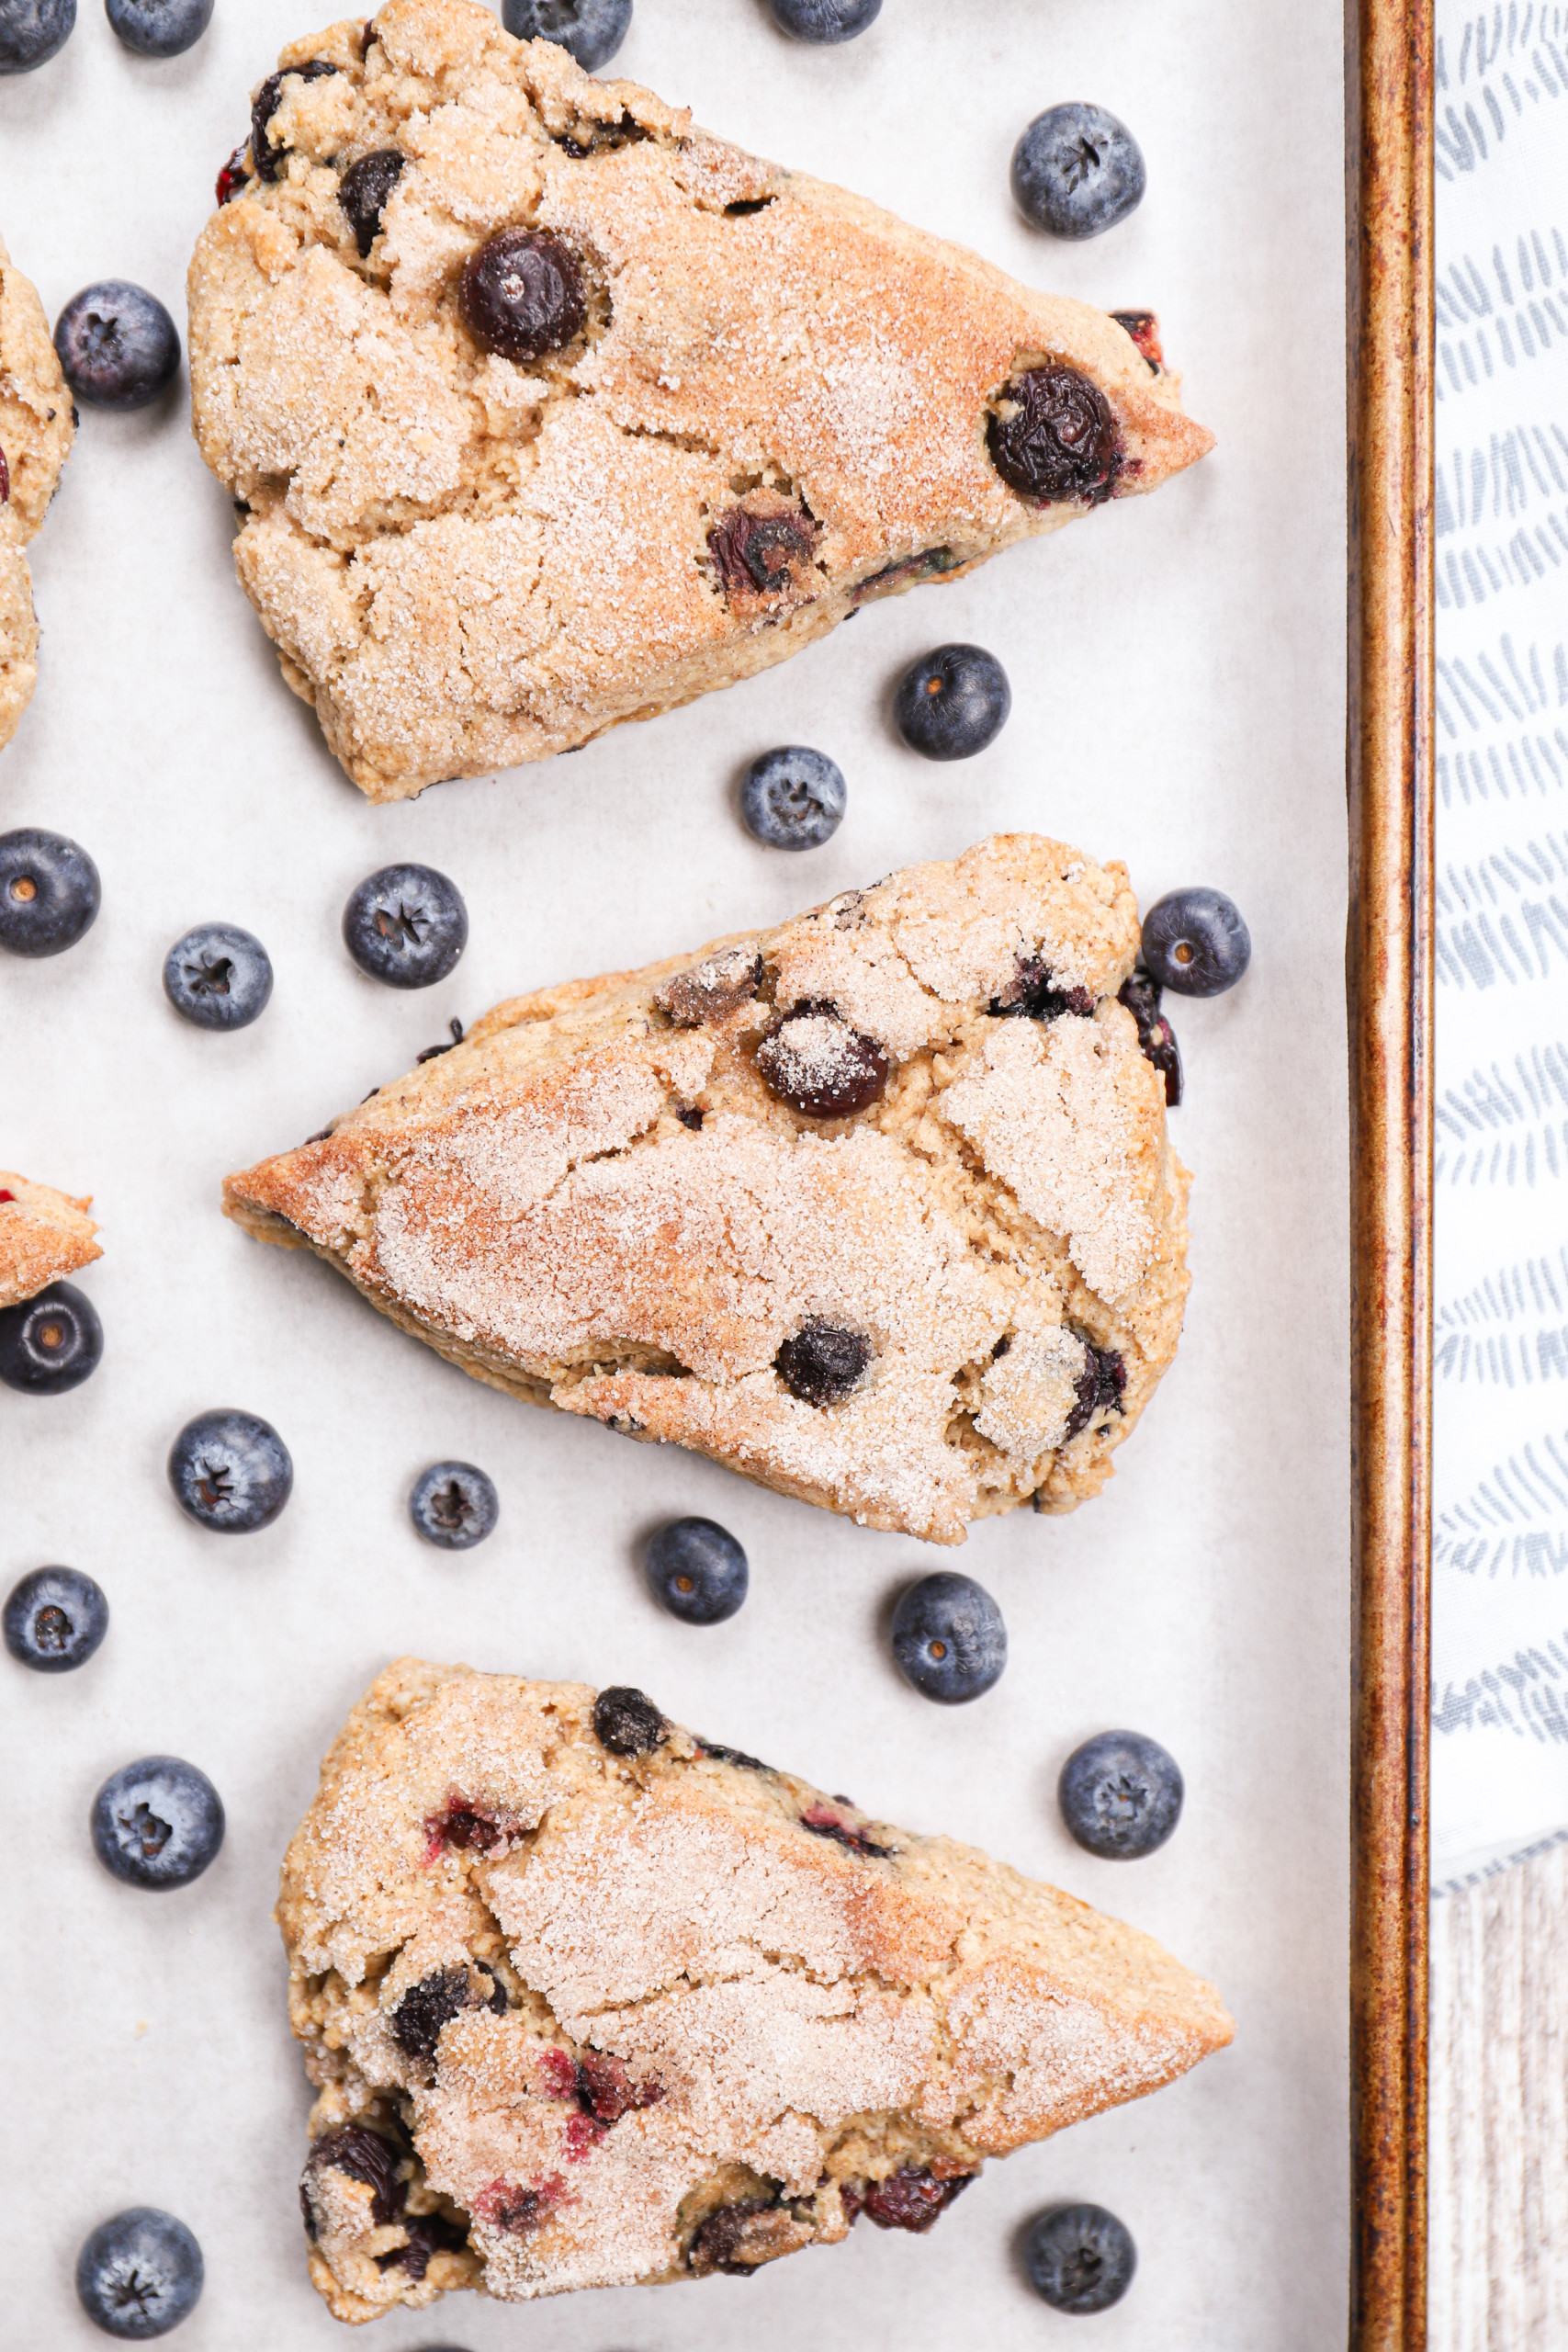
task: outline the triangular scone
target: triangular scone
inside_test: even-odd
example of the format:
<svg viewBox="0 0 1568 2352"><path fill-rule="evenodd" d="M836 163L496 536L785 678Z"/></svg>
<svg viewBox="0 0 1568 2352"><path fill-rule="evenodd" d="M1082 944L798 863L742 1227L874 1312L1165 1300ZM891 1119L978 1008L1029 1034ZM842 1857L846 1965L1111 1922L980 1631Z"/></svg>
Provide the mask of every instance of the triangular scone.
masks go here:
<svg viewBox="0 0 1568 2352"><path fill-rule="evenodd" d="M24 547L42 522L73 436L73 406L36 290L12 264L0 240L0 747L11 739L35 687L39 636Z"/></svg>
<svg viewBox="0 0 1568 2352"><path fill-rule="evenodd" d="M777 663L878 594L947 577L1106 498L1151 489L1205 453L1213 435L1185 416L1147 312L1111 315L1025 288L978 258L832 187L755 160L630 82L592 80L556 45L513 40L478 0L389 0L367 27L350 21L293 44L257 99L251 148L223 179L236 193L202 232L189 276L196 433L209 464L243 507L237 568L295 689L314 705L333 752L372 799L403 798L438 779L545 757ZM576 282L551 331L567 340L519 358L483 345L465 321L463 274L489 238L519 228L547 235Z"/></svg>
<svg viewBox="0 0 1568 2352"><path fill-rule="evenodd" d="M75 1198L0 1169L0 1309L31 1297L55 1281L64 1279L103 1255L95 1237L99 1230L88 1215L92 1197Z"/></svg>
<svg viewBox="0 0 1568 2352"><path fill-rule="evenodd" d="M277 1915L290 1960L290 2015L319 2092L301 2188L312 2278L338 2318L356 2322L466 2286L513 2301L581 2288L748 2271L809 2244L840 2242L861 2214L888 2229L926 2230L985 2162L1170 2082L1233 2037L1219 1995L1141 1933L945 1838L910 1836L799 1780L668 1724L641 1692L518 1679L402 1659L372 1686L324 1761L320 1792L286 1857Z"/></svg>
<svg viewBox="0 0 1568 2352"><path fill-rule="evenodd" d="M956 1544L974 1517L1026 1502L1064 1510L1095 1490L1176 1350L1186 1288L1186 1174L1167 1141L1164 1085L1118 992L1133 970L1140 923L1126 873L1039 836L1016 834L895 876L791 922L650 967L519 998L304 1146L227 1180L225 1208L264 1238L315 1248L387 1313L482 1380L641 1437L693 1447L771 1487L878 1526Z"/></svg>

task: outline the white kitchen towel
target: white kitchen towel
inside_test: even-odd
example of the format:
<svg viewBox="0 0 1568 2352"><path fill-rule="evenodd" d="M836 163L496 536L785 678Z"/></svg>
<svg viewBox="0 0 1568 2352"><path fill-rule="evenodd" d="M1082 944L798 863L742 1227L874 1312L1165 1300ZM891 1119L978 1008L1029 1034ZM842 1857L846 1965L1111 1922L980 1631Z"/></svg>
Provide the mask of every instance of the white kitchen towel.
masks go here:
<svg viewBox="0 0 1568 2352"><path fill-rule="evenodd" d="M1437 79L1437 1036L1434 1628L1432 1806L1434 1883L1451 1888L1568 1833L1568 6L1438 3Z"/></svg>

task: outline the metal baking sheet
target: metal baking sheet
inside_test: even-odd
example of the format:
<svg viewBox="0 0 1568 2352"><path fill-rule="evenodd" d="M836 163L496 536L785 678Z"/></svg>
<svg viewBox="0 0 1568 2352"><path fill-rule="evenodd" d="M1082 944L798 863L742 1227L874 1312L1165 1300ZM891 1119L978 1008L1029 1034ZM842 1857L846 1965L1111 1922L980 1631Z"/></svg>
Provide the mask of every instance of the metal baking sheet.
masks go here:
<svg viewBox="0 0 1568 2352"><path fill-rule="evenodd" d="M0 828L40 823L80 838L103 870L103 916L70 956L0 968L0 1162L96 1197L107 1257L85 1277L108 1333L103 1369L65 1400L0 1399L0 1579L59 1560L95 1573L114 1610L108 1644L80 1676L46 1680L0 1661L11 1836L6 1914L11 2334L56 2347L101 2342L73 2303L74 2251L98 2219L134 2201L170 2206L200 2237L209 2281L181 2352L304 2352L342 2339L307 2283L295 2191L308 2100L271 1914L278 1860L346 1707L394 1654L647 1687L676 1718L799 1769L910 1827L949 1829L1151 1930L1224 1988L1237 2041L1179 2086L994 2166L929 2239L857 2233L749 2281L568 2298L519 2312L469 2297L377 2323L378 2346L710 2352L976 2341L1034 2347L1060 2327L1022 2283L1015 2241L1027 2216L1063 2196L1111 2204L1138 2238L1137 2283L1095 2332L1099 2345L1315 2352L1343 2329L1347 2267L1348 1346L1346 1087L1342 10L1081 0L889 0L874 31L838 51L783 43L758 0L641 0L617 67L745 144L848 185L1043 285L1114 307L1152 305L1216 453L1152 500L1122 503L957 584L882 605L784 669L563 761L374 810L339 775L231 578L229 506L196 455L181 406L127 420L89 414L33 563L45 635L39 695L0 766ZM1069 1519L987 1521L955 1555L807 1511L685 1455L646 1449L487 1392L389 1327L315 1262L260 1248L217 1214L222 1173L310 1131L505 993L674 951L1009 827L1039 829L1128 863L1141 898L1201 879L1238 899L1256 946L1243 988L1173 1013L1189 1070L1174 1137L1194 1170L1192 1294L1181 1352L1103 1497ZM52 314L86 280L125 274L180 307L185 263L256 82L316 17L310 0L223 0L205 43L165 65L131 59L90 1L58 62L0 89L0 229ZM1011 210L1007 160L1031 114L1068 96L1110 105L1145 143L1150 192L1130 223L1080 247L1039 238ZM85 1815L107 1770L159 1748L200 1763L229 1806L225 1851L195 1888L155 1899L112 1883L92 1860ZM1053 1796L1061 1761L1090 1732L1124 1724L1163 1739L1188 1777L1179 1835L1141 1865L1098 1863L1066 1838ZM444 867L468 897L472 944L449 982L411 999L361 978L338 941L342 902L365 872L401 855ZM972 1709L936 1711L899 1684L885 1646L889 1596L939 1565L961 1565L998 1595L1012 1638L1004 1681ZM295 1453L296 1497L273 1531L224 1541L181 1520L162 1467L183 1419L215 1403L266 1413ZM887 695L904 662L952 637L987 644L1011 673L1015 711L994 749L957 770L925 766L896 741ZM165 947L202 917L245 922L268 944L278 985L261 1023L230 1039L183 1027L159 989ZM636 1566L645 1531L688 1510L724 1519L751 1555L752 1598L730 1625L694 1633L655 1611ZM737 773L758 749L805 739L844 766L850 815L829 847L795 859L751 844L734 814ZM403 1510L411 1478L444 1453L479 1460L501 1485L500 1532L466 1559L422 1548Z"/></svg>

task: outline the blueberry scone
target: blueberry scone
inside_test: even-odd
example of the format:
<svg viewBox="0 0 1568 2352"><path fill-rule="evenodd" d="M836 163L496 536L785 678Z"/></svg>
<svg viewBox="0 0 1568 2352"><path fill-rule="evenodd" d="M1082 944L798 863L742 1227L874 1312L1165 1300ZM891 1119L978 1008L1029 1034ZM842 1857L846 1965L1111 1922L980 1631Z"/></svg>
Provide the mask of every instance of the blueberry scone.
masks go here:
<svg viewBox="0 0 1568 2352"><path fill-rule="evenodd" d="M73 438L73 406L36 290L9 260L4 243L0 240L0 748L12 738L36 685L39 637L25 546L39 527Z"/></svg>
<svg viewBox="0 0 1568 2352"><path fill-rule="evenodd" d="M295 42L255 96L249 144L228 166L189 273L196 434L208 462L241 506L237 569L295 690L314 705L332 752L373 800L405 798L435 780L549 756L781 662L877 595L961 574L990 553L1115 497L1149 490L1206 453L1213 436L1185 415L1148 312L1113 316L1022 287L983 261L832 187L754 159L631 83L592 80L555 44L514 40L477 0L389 0L378 14Z"/></svg>
<svg viewBox="0 0 1568 2352"><path fill-rule="evenodd" d="M92 1199L73 1197L0 1169L0 1309L17 1305L103 1256L96 1238L98 1228L88 1215Z"/></svg>
<svg viewBox="0 0 1568 2352"><path fill-rule="evenodd" d="M1215 1991L1144 1935L946 1838L909 1835L749 1756L679 1730L637 1690L528 1681L402 1659L374 1683L324 1761L320 1792L286 1856L277 1915L290 1962L290 2016L318 2091L300 2190L312 2278L338 2319L360 2322L465 2286L513 2301L581 2288L750 2272L809 2245L841 2242L861 2215L883 2228L926 2231L991 2157L1163 2086L1230 2041L1234 2028Z"/></svg>
<svg viewBox="0 0 1568 2352"><path fill-rule="evenodd" d="M975 1517L1022 1504L1061 1511L1096 1490L1175 1351L1186 1288L1186 1174L1167 1139L1167 1030L1135 967L1140 922L1126 873L1039 836L1015 834L844 895L798 920L636 972L574 983L502 1003L467 1035L305 1144L227 1180L226 1211L263 1238L316 1250L385 1313L483 1381L646 1440L687 1445L783 1492L882 1527L953 1544Z"/></svg>

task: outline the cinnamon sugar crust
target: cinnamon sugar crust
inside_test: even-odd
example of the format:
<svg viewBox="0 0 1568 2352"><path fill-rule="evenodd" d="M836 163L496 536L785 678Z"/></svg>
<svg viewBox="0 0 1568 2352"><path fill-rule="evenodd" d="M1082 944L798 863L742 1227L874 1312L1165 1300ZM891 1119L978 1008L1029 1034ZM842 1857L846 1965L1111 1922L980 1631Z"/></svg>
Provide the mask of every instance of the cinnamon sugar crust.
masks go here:
<svg viewBox="0 0 1568 2352"><path fill-rule="evenodd" d="M324 1760L320 1791L284 1860L277 1916L289 1958L291 2020L318 2092L302 2188L311 2278L337 2318L358 2322L468 2286L513 2301L586 2287L747 2271L807 2245L839 2243L862 2213L885 2227L928 2228L986 2161L1162 2086L1232 2039L1219 1996L1145 1936L964 1846L873 1821L851 1803L664 1722L644 1700L637 1753L610 1727L627 1694L400 1660L375 1682Z"/></svg>
<svg viewBox="0 0 1568 2352"><path fill-rule="evenodd" d="M40 526L73 438L73 410L36 289L12 263L0 239L0 748L11 739L36 686L39 637L25 547Z"/></svg>
<svg viewBox="0 0 1568 2352"><path fill-rule="evenodd" d="M1186 1174L1167 1138L1163 1084L1116 993L1134 965L1140 923L1125 871L1036 835L1010 835L846 895L795 921L639 971L570 984L497 1006L453 1049L381 1091L317 1138L227 1180L224 1209L262 1238L315 1249L382 1311L483 1381L645 1440L687 1445L781 1491L876 1526L955 1544L976 1517L1025 1504L1062 1511L1096 1492L1175 1352L1186 1289ZM784 1343L817 1323L857 1336L867 1369L844 1394L803 1397L778 1368ZM849 1116L815 1116L793 1090L803 1081L834 1102L881 1090ZM1043 1017L1002 1011L1025 974Z"/></svg>
<svg viewBox="0 0 1568 2352"><path fill-rule="evenodd" d="M279 101L265 130L265 165L202 232L189 272L194 425L206 460L242 506L236 567L294 689L313 704L333 753L372 799L404 798L436 780L545 757L783 661L874 595L958 574L1012 541L1059 526L1091 501L1033 502L1011 490L990 460L987 430L1021 373L1046 363L1077 369L1107 402L1119 455L1115 495L1146 492L1206 453L1213 436L1181 412L1179 382L1107 314L1022 287L983 261L834 187L745 154L633 83L590 79L553 43L515 41L477 0L389 0L369 25L344 22L284 51ZM457 279L479 244L508 227L548 232L570 247L586 284L586 324L570 345L526 366L481 349L458 312ZM352 164L393 151L402 166L364 255L338 192Z"/></svg>
<svg viewBox="0 0 1568 2352"><path fill-rule="evenodd" d="M68 1277L103 1255L96 1238L98 1229L88 1214L92 1196L77 1198L0 1169L0 1309L30 1298L54 1282Z"/></svg>

